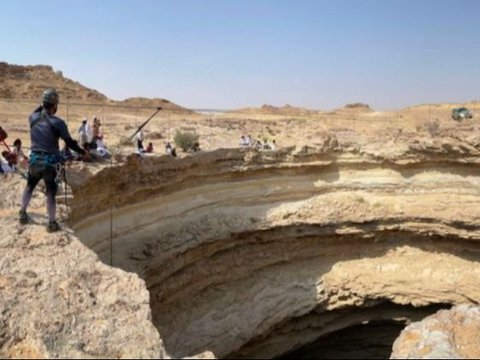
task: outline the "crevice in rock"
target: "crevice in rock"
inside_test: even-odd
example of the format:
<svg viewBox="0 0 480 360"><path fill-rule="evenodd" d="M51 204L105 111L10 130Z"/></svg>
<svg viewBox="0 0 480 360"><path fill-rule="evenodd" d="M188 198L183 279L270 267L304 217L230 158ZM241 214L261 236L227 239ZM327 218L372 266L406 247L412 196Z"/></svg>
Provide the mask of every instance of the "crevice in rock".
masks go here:
<svg viewBox="0 0 480 360"><path fill-rule="evenodd" d="M398 305L388 302L381 302L370 307L342 309L330 312L322 311L320 307L301 317L292 319L276 326L269 334L253 339L239 350L226 356L228 358L276 358L280 359L345 358L362 358L373 359L388 358L392 350L392 344L406 325L432 314L441 309L450 309L450 304L436 304L423 307L414 307L410 305Z"/></svg>
<svg viewBox="0 0 480 360"><path fill-rule="evenodd" d="M296 350L277 358L282 360L293 359L383 359L389 358L392 350L392 344L406 325L406 321L374 321L340 330L322 337L316 341Z"/></svg>

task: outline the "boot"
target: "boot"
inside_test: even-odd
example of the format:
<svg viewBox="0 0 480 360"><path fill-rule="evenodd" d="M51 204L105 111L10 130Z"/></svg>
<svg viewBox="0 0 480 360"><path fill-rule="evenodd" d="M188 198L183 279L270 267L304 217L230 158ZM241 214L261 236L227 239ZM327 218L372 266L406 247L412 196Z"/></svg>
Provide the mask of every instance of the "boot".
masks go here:
<svg viewBox="0 0 480 360"><path fill-rule="evenodd" d="M55 232L59 230L60 230L60 228L59 224L55 221L49 221L47 228L47 231L51 233L51 232Z"/></svg>
<svg viewBox="0 0 480 360"><path fill-rule="evenodd" d="M19 212L19 220L20 224L27 224L29 222L29 218L26 212L26 211L21 209Z"/></svg>

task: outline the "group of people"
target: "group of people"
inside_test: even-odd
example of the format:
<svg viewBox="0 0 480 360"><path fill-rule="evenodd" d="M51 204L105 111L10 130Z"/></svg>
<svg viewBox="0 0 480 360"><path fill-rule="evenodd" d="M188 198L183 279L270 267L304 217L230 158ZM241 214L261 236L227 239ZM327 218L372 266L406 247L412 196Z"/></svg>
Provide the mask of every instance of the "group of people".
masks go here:
<svg viewBox="0 0 480 360"><path fill-rule="evenodd" d="M142 155L140 154L147 153L153 153L153 144L151 141L145 149L143 144L144 140L144 135L143 130L139 130L141 131L138 131L135 137L136 138L136 142L137 154Z"/></svg>
<svg viewBox="0 0 480 360"><path fill-rule="evenodd" d="M91 127L88 122L88 118L84 118L81 125L78 130L78 142L81 147L86 151L94 154L100 157L107 157L110 155L105 145L104 141L104 137L100 130L101 124L102 126L100 119L95 116L94 115Z"/></svg>
<svg viewBox="0 0 480 360"><path fill-rule="evenodd" d="M143 131L139 131L136 135L136 151L137 155L141 157L143 155L141 154L149 153L153 153L153 143L149 142L147 147L145 149L143 145L144 138ZM172 146L171 142L166 142L165 145L165 153L170 156L177 157L176 148Z"/></svg>
<svg viewBox="0 0 480 360"><path fill-rule="evenodd" d="M153 143L149 142L147 147L145 149L143 143L144 139L144 135L142 130L139 130L135 136L136 146L136 153L140 156L145 153L153 153ZM177 157L176 149L171 143L167 141L165 144L165 153L170 156Z"/></svg>
<svg viewBox="0 0 480 360"><path fill-rule="evenodd" d="M19 220L21 224L28 224L30 220L27 211L33 192L40 180L45 182L46 189L48 220L47 230L51 232L59 230L60 226L56 220L56 197L58 185L56 181L58 164L65 160L65 151L76 154L76 157L84 161L91 161L91 153L95 150L95 154L103 157L109 155L106 149L100 129L102 125L100 119L94 116L91 128L88 122L88 118L84 119L78 131L78 142L73 139L64 120L56 116L59 104L59 94L53 89L47 89L42 95L42 103L29 117L31 148L29 158L23 153L21 139L15 139L13 150L2 153L3 160L0 169L0 173L14 169L17 164L26 167L28 162L27 183L21 198L21 206L19 212ZM266 142L252 139L250 135L241 135L240 146L254 147L260 150L276 150L276 141ZM143 145L144 135L141 129L136 135L137 152L140 154L153 152L153 145L151 141L145 149ZM166 154L176 157L176 149L167 141L165 147ZM65 141L65 147L62 153L59 148L59 139ZM198 142L193 146L193 151L200 150Z"/></svg>
<svg viewBox="0 0 480 360"><path fill-rule="evenodd" d="M2 151L0 161L0 173L5 174L15 172L19 168L23 169L27 169L28 165L28 158L25 154L22 147L22 142L20 139L16 139L13 144L11 151L6 150Z"/></svg>
<svg viewBox="0 0 480 360"><path fill-rule="evenodd" d="M264 140L266 141L264 141L252 139L253 138L249 135L241 135L240 144L240 146L245 147L252 147L258 150L276 150L276 142L274 139L271 141Z"/></svg>

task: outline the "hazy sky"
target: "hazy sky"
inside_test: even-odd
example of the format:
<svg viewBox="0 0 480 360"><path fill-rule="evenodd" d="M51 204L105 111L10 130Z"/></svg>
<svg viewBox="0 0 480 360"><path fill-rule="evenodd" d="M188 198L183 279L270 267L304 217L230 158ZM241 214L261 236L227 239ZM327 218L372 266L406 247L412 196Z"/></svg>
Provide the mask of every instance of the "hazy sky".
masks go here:
<svg viewBox="0 0 480 360"><path fill-rule="evenodd" d="M182 105L195 108L233 108L270 104L279 106L287 103L297 106L328 110L354 102L364 102L379 110L398 108L421 103L462 102L480 98L480 0L402 0L355 0L349 1L293 0L16 0L1 2L0 21L0 61L24 65L49 64L69 77L118 100L133 96L162 97Z"/></svg>

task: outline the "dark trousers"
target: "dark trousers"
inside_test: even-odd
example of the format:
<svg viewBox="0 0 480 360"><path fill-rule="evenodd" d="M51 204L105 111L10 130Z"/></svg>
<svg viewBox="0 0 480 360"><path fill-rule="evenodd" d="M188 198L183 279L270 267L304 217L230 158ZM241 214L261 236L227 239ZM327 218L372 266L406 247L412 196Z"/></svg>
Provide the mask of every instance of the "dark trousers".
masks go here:
<svg viewBox="0 0 480 360"><path fill-rule="evenodd" d="M33 192L39 181L43 179L46 186L47 208L50 221L54 221L56 216L56 196L58 187L56 181L55 182L57 173L55 166L47 166L43 164L34 164L30 166L28 175L27 184L22 197L22 210L26 211L27 208L32 198Z"/></svg>
<svg viewBox="0 0 480 360"><path fill-rule="evenodd" d="M55 166L48 166L34 164L30 166L28 176L27 184L27 188L33 192L39 181L43 178L46 188L47 197L50 192L54 197L56 196L58 187L56 181L57 172Z"/></svg>

